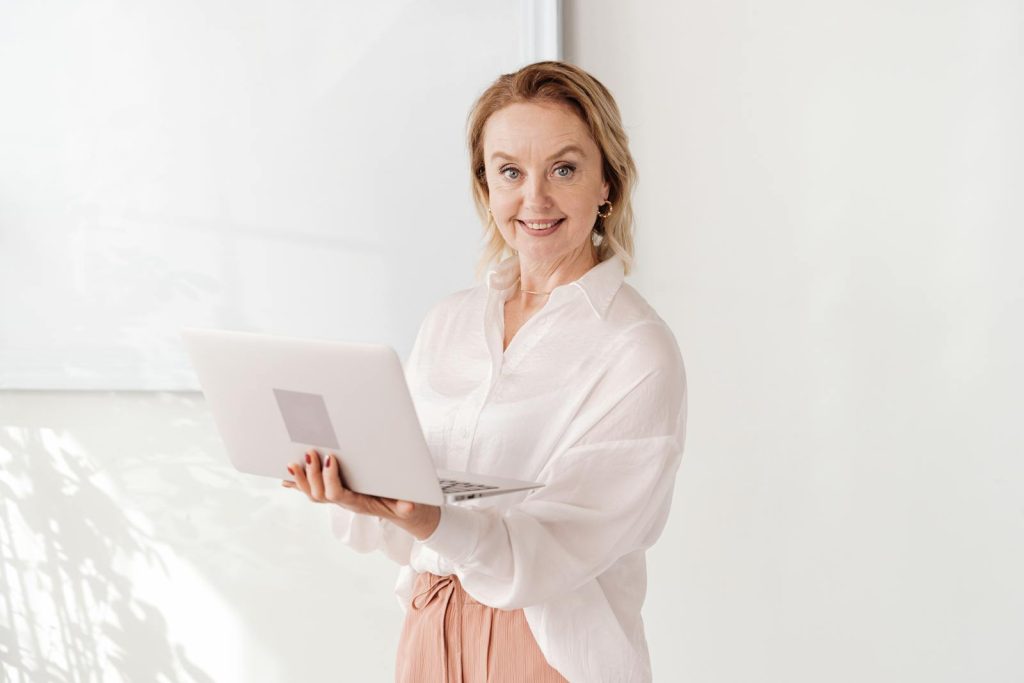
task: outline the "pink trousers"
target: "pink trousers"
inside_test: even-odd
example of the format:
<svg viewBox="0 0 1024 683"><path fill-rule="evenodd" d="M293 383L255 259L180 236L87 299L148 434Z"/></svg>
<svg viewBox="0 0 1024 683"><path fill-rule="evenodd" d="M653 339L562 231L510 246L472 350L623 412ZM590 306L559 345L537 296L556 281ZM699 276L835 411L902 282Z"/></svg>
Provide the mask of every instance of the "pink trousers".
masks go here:
<svg viewBox="0 0 1024 683"><path fill-rule="evenodd" d="M399 644L396 665L396 683L567 683L566 679L547 663L530 630L522 610L500 610L480 604L466 593L455 575L439 576L425 572L417 575L414 583L412 600L407 612Z"/></svg>

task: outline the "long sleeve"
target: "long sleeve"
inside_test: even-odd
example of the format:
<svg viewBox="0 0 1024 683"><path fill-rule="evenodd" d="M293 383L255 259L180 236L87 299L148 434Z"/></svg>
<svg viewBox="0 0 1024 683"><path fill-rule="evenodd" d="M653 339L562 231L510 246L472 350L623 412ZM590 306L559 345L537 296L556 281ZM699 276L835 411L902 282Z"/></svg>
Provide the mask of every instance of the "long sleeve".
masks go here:
<svg viewBox="0 0 1024 683"><path fill-rule="evenodd" d="M415 539L411 534L385 520L373 516L358 514L336 505L330 505L331 531L334 536L357 552L367 553L379 550L401 566L410 562L410 555Z"/></svg>
<svg viewBox="0 0 1024 683"><path fill-rule="evenodd" d="M507 510L445 505L438 529L422 543L450 561L466 590L482 603L507 610L542 603L576 588L599 575L625 554L649 547L658 538L666 522L685 435L686 395L685 372L673 336L662 324L644 324L616 352L619 356L590 394L574 421L581 436L551 459L539 478L546 485Z"/></svg>

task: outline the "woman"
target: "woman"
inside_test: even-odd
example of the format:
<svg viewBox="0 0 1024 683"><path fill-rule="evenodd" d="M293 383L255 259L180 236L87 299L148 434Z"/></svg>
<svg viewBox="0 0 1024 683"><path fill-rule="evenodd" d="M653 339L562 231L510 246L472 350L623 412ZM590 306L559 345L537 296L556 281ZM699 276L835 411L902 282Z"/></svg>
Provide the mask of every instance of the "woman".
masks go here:
<svg viewBox="0 0 1024 683"><path fill-rule="evenodd" d="M308 453L306 463L289 466L296 480L283 482L319 502L330 502L335 534L361 552L380 548L401 566L396 592L406 613L395 670L398 681L646 681L652 678L641 613L646 585L645 551L659 537L667 517L684 439L686 400L684 367L672 332L623 277L631 265L633 239L630 197L636 174L616 103L604 86L580 68L557 62L541 62L498 78L475 103L468 126L475 201L489 240L484 262L502 259L481 285L445 298L426 315L407 365L407 378L437 467L542 481L544 489L440 507L356 494L343 487L335 454Z"/></svg>

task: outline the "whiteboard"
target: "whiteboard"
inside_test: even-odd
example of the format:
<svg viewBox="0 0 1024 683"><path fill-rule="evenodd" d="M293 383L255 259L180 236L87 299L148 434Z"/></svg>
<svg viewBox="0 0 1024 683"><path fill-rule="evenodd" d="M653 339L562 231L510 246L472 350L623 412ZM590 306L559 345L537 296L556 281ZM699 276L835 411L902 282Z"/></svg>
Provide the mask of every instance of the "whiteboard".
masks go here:
<svg viewBox="0 0 1024 683"><path fill-rule="evenodd" d="M471 103L494 78L537 58L537 45L551 32L538 29L552 3L383 1L297 3L275 0L255 4L237 0L129 1L50 3L9 0L0 9L0 82L6 103L0 118L0 389L198 389L179 338L181 326L200 326L319 338L390 343L405 357L426 309L444 294L472 285L482 232L472 206L464 128Z"/></svg>

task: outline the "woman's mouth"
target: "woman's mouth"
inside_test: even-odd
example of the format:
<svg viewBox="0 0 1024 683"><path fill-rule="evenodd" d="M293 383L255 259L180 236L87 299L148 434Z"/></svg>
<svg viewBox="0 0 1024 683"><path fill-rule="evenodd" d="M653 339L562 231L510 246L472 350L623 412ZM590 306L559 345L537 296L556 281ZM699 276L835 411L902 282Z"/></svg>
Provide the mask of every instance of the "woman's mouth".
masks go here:
<svg viewBox="0 0 1024 683"><path fill-rule="evenodd" d="M529 234L536 235L546 235L554 232L564 221L563 217L558 219L532 220L525 221L517 219L517 223L526 230Z"/></svg>

